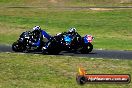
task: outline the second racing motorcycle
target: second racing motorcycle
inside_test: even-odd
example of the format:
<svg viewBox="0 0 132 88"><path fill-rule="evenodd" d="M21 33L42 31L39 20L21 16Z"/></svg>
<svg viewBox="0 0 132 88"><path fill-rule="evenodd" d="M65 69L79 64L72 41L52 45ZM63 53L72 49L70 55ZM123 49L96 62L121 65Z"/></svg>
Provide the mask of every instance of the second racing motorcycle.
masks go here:
<svg viewBox="0 0 132 88"><path fill-rule="evenodd" d="M94 37L90 35L85 35L85 36L80 38L80 39L77 37L75 37L69 34L59 34L61 35L57 35L51 38L49 42L47 43L45 47L42 48L42 52L44 53L53 54L58 54L62 51L75 52L79 52L83 54L86 54L92 51L93 49L92 40L93 42Z"/></svg>

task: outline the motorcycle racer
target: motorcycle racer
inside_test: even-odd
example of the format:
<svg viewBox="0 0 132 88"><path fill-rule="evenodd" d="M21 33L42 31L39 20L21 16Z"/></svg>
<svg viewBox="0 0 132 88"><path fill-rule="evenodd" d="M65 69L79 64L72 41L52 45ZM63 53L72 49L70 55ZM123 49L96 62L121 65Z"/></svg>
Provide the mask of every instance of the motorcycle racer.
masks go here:
<svg viewBox="0 0 132 88"><path fill-rule="evenodd" d="M67 34L71 34L73 37L73 39L74 37L76 41L80 41L81 37L78 33L77 31L76 33L76 28L70 28L67 33Z"/></svg>
<svg viewBox="0 0 132 88"><path fill-rule="evenodd" d="M79 38L77 40L81 38L81 37L78 33L77 31L76 33L76 28L71 28L66 32L59 33L56 35L63 35L70 34L73 38L77 38L75 37Z"/></svg>
<svg viewBox="0 0 132 88"><path fill-rule="evenodd" d="M36 26L34 27L33 28L33 32L32 30L33 37L32 35L33 42L32 40L31 45L39 47L43 41L44 42L45 42L46 44L47 40L48 42L51 37L46 31L42 30L40 26Z"/></svg>
<svg viewBox="0 0 132 88"><path fill-rule="evenodd" d="M71 28L67 31L69 32L66 32L66 34L70 34L73 38L72 37L71 47L74 48L75 52L76 50L76 49L78 46L78 44L79 46L81 42L80 42L82 38L81 37L76 30L76 28ZM74 45L73 46L73 44L74 44Z"/></svg>
<svg viewBox="0 0 132 88"><path fill-rule="evenodd" d="M81 37L76 30L76 28L71 28L66 32L64 32L59 35L68 35L72 36L71 47L72 45L73 44L77 44L75 45L74 45L75 46L71 48L75 48L74 49L78 46L77 45L79 45L79 44L82 39Z"/></svg>
<svg viewBox="0 0 132 88"><path fill-rule="evenodd" d="M76 49L77 45L80 45L79 44L82 38L81 37L76 31L76 28L71 28L66 32L64 32L56 34L56 36L58 40L62 38L60 37L64 37L64 35L68 35L73 38L72 39L71 41L70 39L71 43L72 44L77 44L75 45L73 45L72 48ZM46 43L45 47L43 47L43 50L47 51L45 50L49 47L50 43L54 37L52 38ZM71 45L70 44L70 46L71 46ZM69 48L70 48L70 47L69 46Z"/></svg>

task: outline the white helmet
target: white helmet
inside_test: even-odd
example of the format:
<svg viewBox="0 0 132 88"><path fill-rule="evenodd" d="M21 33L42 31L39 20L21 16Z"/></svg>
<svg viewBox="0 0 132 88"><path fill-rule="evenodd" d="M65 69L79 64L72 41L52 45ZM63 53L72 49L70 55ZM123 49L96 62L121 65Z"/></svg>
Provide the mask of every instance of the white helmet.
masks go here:
<svg viewBox="0 0 132 88"><path fill-rule="evenodd" d="M76 28L71 28L67 31L70 32L76 32Z"/></svg>
<svg viewBox="0 0 132 88"><path fill-rule="evenodd" d="M40 26L36 26L33 28L33 31L39 30L37 31L41 30Z"/></svg>
<svg viewBox="0 0 132 88"><path fill-rule="evenodd" d="M40 26L35 26L33 29L33 34L35 35L39 35L41 30Z"/></svg>

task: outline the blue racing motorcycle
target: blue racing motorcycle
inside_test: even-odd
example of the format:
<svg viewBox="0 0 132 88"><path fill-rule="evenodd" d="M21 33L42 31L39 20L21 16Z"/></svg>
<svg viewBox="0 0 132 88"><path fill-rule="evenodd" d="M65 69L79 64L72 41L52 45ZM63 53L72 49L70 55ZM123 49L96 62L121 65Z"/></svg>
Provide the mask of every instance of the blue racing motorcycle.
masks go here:
<svg viewBox="0 0 132 88"><path fill-rule="evenodd" d="M20 36L18 40L12 44L12 50L16 52L23 52L36 51L41 51L42 49L43 44L44 46L44 42L41 42L40 46L38 47L32 45L31 42L34 41L32 32L30 31L25 31L27 32L23 32Z"/></svg>
<svg viewBox="0 0 132 88"><path fill-rule="evenodd" d="M56 36L55 36L51 38L49 42L47 43L45 47L42 48L42 52L44 53L53 54L58 54L62 51L65 51L72 52L70 51L75 52L79 52L85 54L91 52L93 49L93 47L92 43L93 39L95 38L90 35L85 35L85 36L80 38L76 36L72 36L71 34L61 34Z"/></svg>

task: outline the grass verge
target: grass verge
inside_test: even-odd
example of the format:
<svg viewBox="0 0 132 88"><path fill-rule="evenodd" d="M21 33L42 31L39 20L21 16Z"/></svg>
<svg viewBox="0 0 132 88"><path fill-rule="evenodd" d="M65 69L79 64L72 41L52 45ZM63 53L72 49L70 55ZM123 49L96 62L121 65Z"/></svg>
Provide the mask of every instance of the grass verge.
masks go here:
<svg viewBox="0 0 132 88"><path fill-rule="evenodd" d="M131 67L132 65L132 61L128 60L108 59L86 58L78 57L52 56L33 54L10 53L0 53L0 87L3 88L15 88L13 87L26 88L32 87L41 88L69 88L67 87L74 88L80 88L80 85L77 84L75 78L78 71L78 67L80 66L84 67L87 71L87 73L92 74L128 74L132 75ZM86 88L90 87L94 88L112 88L110 87L115 88L131 88L132 86L131 82L130 84L88 84L81 87Z"/></svg>
<svg viewBox="0 0 132 88"><path fill-rule="evenodd" d="M130 6L132 5L132 1L130 0L108 0L110 1L106 0L36 0L38 1L30 0L1 0L0 3L1 6L35 6L48 7L52 8L53 7L68 7L68 6L72 7L76 7L81 6L81 7L86 6Z"/></svg>
<svg viewBox="0 0 132 88"><path fill-rule="evenodd" d="M103 11L83 10L69 10L53 9L33 8L35 9L29 8L28 9L22 8L3 8L5 9L0 9L0 24L1 28L0 33L0 43L7 44L12 44L19 36L23 31L30 30L33 26L38 25L39 25L43 28L47 28L45 30L50 34L54 35L57 33L68 30L68 28L73 27L77 28L77 31L83 36L86 34L90 34L94 36L95 37L94 44L94 48L112 49L115 50L132 50L132 46L131 48L132 42L132 34L131 36L132 30L132 22L131 17L132 13L132 9L124 9L126 10L120 9L116 9L108 11Z"/></svg>

